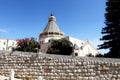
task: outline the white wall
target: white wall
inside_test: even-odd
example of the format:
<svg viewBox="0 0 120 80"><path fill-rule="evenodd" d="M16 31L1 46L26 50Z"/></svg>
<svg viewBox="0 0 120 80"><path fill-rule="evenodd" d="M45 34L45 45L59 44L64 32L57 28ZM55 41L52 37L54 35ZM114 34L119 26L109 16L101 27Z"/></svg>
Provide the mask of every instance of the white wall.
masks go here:
<svg viewBox="0 0 120 80"><path fill-rule="evenodd" d="M77 54L79 56L86 56L90 54L92 54L94 56L98 54L98 50L95 48L94 47L88 40L86 40L85 41L72 37L67 36L69 37L64 37L64 39L69 40L71 42L72 42L73 45L77 45L78 49L74 49L74 51L73 55ZM47 37L49 38L41 39L39 40L43 42L42 44L41 42L41 47L40 51L46 53L47 50L50 45L49 42L50 39L62 39L59 37Z"/></svg>
<svg viewBox="0 0 120 80"><path fill-rule="evenodd" d="M91 54L94 56L98 54L98 50L95 48L94 47L88 40L84 41L76 38L70 37L69 36L64 38L66 39L73 43L73 45L77 45L78 49L74 49L74 51L73 55L78 54L78 56L85 56Z"/></svg>
<svg viewBox="0 0 120 80"><path fill-rule="evenodd" d="M7 44L7 39L0 39L0 50L4 50L5 52Z"/></svg>
<svg viewBox="0 0 120 80"><path fill-rule="evenodd" d="M17 46L17 41L15 40L4 39L0 38L0 50L8 51L12 51L12 48Z"/></svg>

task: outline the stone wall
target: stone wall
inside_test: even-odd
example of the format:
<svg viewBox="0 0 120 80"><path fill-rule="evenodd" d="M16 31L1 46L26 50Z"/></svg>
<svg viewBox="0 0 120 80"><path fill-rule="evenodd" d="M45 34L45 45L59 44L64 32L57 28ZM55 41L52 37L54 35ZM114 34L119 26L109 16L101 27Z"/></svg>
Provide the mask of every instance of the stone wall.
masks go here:
<svg viewBox="0 0 120 80"><path fill-rule="evenodd" d="M10 80L10 77L1 76L0 74L0 80ZM18 79L14 78L14 80L21 80L23 79Z"/></svg>
<svg viewBox="0 0 120 80"><path fill-rule="evenodd" d="M1 50L0 55L0 75L7 76L9 76L9 73L11 69L14 69L15 73L15 77L18 78L25 80L38 80L36 79L40 76L44 78L46 80L120 80L120 59L101 58L85 57L64 56L56 55L52 55L37 53L13 52L2 52Z"/></svg>

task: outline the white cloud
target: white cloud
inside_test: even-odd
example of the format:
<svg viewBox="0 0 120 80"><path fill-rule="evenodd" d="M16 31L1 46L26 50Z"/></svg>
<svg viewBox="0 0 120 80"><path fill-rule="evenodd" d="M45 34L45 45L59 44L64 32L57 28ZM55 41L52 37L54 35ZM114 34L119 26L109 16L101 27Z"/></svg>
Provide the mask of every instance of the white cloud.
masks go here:
<svg viewBox="0 0 120 80"><path fill-rule="evenodd" d="M7 30L4 29L0 29L0 33L7 33Z"/></svg>

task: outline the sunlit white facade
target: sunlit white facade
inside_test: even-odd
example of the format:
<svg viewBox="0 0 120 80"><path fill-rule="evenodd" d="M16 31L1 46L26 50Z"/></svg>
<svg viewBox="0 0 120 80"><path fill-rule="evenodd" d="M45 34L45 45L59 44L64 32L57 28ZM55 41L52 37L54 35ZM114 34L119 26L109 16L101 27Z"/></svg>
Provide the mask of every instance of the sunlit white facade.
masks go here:
<svg viewBox="0 0 120 80"><path fill-rule="evenodd" d="M83 41L85 40L81 40L73 37L66 36L68 37L65 37L63 38L71 42L72 42L72 43L74 47L74 53L71 55L78 56L95 56L99 53L97 49L87 40Z"/></svg>
<svg viewBox="0 0 120 80"><path fill-rule="evenodd" d="M98 54L98 50L95 48L93 46L88 40L84 41L73 37L67 36L68 37L64 36L64 34L60 29L56 22L56 19L54 15L52 14L51 14L48 20L48 24L47 25L44 29L43 32L41 32L39 36L39 40L41 47L40 51L46 53L48 48L50 47L50 40L53 39L62 39L63 38L71 42L72 42L72 43L74 46L74 51L72 55L77 56L86 56L90 55L94 56Z"/></svg>
<svg viewBox="0 0 120 80"><path fill-rule="evenodd" d="M18 42L16 40L12 40L8 39L0 38L0 50L5 51L12 51L12 48L16 47L18 45L16 43Z"/></svg>

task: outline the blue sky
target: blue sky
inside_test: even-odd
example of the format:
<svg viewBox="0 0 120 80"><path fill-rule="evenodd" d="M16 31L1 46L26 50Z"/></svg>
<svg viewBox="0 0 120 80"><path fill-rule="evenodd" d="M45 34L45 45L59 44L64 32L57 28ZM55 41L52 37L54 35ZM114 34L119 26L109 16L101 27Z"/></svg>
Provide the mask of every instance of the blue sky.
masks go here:
<svg viewBox="0 0 120 80"><path fill-rule="evenodd" d="M85 40L87 39L91 41L95 46L101 43L99 40L102 37L101 32L102 28L106 25L104 24L105 18L104 19L105 9L106 8L105 1L107 0L0 0L0 38L15 39L19 39L27 37L34 37L38 39L39 33L42 32L48 21L48 17L49 17L51 12L53 12L57 20L58 21L56 21L60 28L65 34L66 36L70 36L75 37L80 39Z"/></svg>

